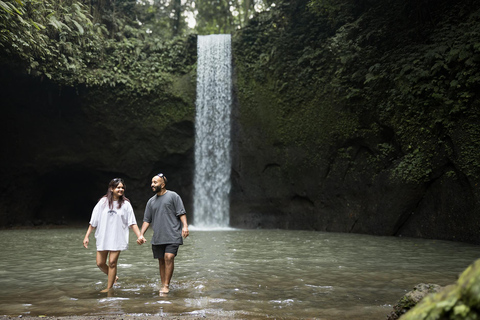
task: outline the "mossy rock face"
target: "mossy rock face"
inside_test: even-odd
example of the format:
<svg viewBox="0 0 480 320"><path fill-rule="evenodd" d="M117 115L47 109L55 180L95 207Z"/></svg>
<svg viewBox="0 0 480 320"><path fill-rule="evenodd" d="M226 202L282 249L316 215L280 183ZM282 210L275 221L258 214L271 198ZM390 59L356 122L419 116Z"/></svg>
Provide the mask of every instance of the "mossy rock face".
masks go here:
<svg viewBox="0 0 480 320"><path fill-rule="evenodd" d="M442 288L441 286L434 284L427 284L421 283L416 285L412 291L410 291L403 296L394 307L394 311L387 317L387 320L396 320L416 305L426 296L431 293L439 292Z"/></svg>
<svg viewBox="0 0 480 320"><path fill-rule="evenodd" d="M461 275L457 282L453 285L447 287L443 290L437 293L425 297L421 302L400 318L402 320L455 320L466 319L471 320L480 319L480 258L467 268Z"/></svg>
<svg viewBox="0 0 480 320"><path fill-rule="evenodd" d="M234 156L230 222L233 227L299 229L441 239L480 244L480 213L478 185L480 181L479 99L470 85L449 80L461 75L476 83L480 78L477 67L470 67L452 55L457 51L474 56L471 41L477 41L480 11L480 2L458 1L458 6L443 0L429 12L429 21L411 21L416 15L414 7L406 6L404 1L371 1L368 6L357 6L358 2L334 2L329 10L324 10L324 1L293 0L257 15L233 36L233 52L235 71L235 99L233 141ZM458 90L464 91L465 99L451 98L463 96ZM453 50L445 43L455 43ZM331 17L323 15L330 10Z"/></svg>
<svg viewBox="0 0 480 320"><path fill-rule="evenodd" d="M17 72L4 69L0 81L5 92L1 107L3 116L0 120L0 139L5 151L0 158L2 180L0 184L0 227L23 225L78 223L88 223L92 208L106 190L110 180L116 177L124 178L127 186L126 194L135 210L137 221L141 219L146 202L152 194L150 187L151 177L160 171L169 177L169 188L182 195L188 214L191 214L191 195L193 170L195 73L172 77L172 88L147 95L135 95L118 87L108 88L99 87L85 88L60 87L50 81L45 81Z"/></svg>

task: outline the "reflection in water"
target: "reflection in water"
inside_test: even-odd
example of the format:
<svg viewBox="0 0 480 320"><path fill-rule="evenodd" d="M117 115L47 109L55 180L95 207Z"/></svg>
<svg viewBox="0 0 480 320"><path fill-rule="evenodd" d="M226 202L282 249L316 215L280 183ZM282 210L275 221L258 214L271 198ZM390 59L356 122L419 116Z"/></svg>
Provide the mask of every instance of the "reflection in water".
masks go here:
<svg viewBox="0 0 480 320"><path fill-rule="evenodd" d="M109 295L98 292L106 286L106 278L95 265L95 245L88 249L82 247L84 229L59 229L55 230L4 230L0 232L2 255L0 262L0 315L46 315L50 316L128 314L222 316L249 318L282 317L334 319L382 319L392 310L392 306L404 293L420 282L444 285L453 283L460 272L479 257L479 246L443 241L301 231L261 230L193 231L178 252L170 295L158 296L159 285L158 262L152 258L151 250L147 245L137 246L132 232L130 250L121 253L119 261L119 282Z"/></svg>

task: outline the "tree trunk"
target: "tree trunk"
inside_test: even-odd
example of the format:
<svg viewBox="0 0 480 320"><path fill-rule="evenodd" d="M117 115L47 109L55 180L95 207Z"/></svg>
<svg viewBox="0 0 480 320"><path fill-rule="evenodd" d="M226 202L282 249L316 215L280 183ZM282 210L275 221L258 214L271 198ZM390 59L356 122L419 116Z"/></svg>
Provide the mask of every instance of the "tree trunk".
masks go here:
<svg viewBox="0 0 480 320"><path fill-rule="evenodd" d="M251 4L251 0L244 0L244 7L245 5L244 11L245 9L244 15L245 13L244 18L244 22L245 26L246 24L249 19L249 11Z"/></svg>
<svg viewBox="0 0 480 320"><path fill-rule="evenodd" d="M174 0L173 3L174 16L172 24L172 34L173 36L177 36L180 32L180 28L181 10L181 0Z"/></svg>

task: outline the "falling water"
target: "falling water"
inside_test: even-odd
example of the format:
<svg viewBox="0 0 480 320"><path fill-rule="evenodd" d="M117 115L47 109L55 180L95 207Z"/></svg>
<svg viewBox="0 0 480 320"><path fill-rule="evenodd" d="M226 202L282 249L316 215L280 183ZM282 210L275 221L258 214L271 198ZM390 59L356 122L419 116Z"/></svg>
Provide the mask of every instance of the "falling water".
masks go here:
<svg viewBox="0 0 480 320"><path fill-rule="evenodd" d="M194 195L194 221L195 227L205 228L228 227L229 223L229 201L231 162L230 145L230 121L232 93L231 74L231 35L218 35L198 36L197 53L198 57L197 66L196 124Z"/></svg>

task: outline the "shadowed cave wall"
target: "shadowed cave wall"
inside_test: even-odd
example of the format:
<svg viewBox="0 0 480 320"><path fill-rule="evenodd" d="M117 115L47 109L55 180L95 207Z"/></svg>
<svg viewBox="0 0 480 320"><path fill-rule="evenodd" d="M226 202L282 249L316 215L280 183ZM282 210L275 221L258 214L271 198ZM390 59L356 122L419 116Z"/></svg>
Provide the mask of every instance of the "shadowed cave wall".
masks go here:
<svg viewBox="0 0 480 320"><path fill-rule="evenodd" d="M191 201L193 154L193 123L189 118L163 128L150 124L147 120L135 118L127 114L128 105L122 106L122 101L109 92L80 88L60 87L47 80L29 76L5 67L0 73L2 92L1 142L3 149L0 161L1 169L0 226L59 224L88 224L92 210L98 199L106 193L108 182L115 177L122 177L127 185L126 195L130 198L138 219L143 218L143 209L148 198L153 195L150 186L150 177L161 171L169 177L169 188L182 194L187 210L191 216ZM153 97L152 104L158 103Z"/></svg>

